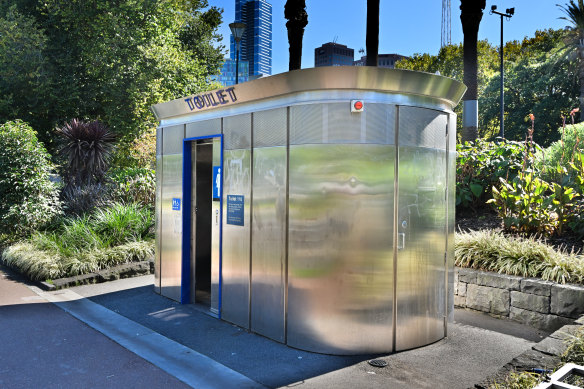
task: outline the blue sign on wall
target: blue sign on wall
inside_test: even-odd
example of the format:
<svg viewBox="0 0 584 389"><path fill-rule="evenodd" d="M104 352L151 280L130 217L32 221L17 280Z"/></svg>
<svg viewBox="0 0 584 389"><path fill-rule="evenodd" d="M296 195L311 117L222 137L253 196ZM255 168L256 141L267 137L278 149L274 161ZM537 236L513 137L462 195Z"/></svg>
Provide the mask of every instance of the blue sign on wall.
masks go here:
<svg viewBox="0 0 584 389"><path fill-rule="evenodd" d="M233 225L244 226L244 195L227 195L227 214L226 223Z"/></svg>
<svg viewBox="0 0 584 389"><path fill-rule="evenodd" d="M221 167L219 166L213 166L213 199L220 199L221 189Z"/></svg>
<svg viewBox="0 0 584 389"><path fill-rule="evenodd" d="M179 198L172 198L172 210L175 210L180 211L181 207L181 199Z"/></svg>

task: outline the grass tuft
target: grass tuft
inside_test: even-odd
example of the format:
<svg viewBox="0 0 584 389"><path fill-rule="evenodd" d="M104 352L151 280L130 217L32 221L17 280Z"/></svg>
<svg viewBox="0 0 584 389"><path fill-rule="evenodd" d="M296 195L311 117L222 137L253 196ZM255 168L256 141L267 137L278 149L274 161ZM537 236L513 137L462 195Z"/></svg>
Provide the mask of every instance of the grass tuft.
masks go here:
<svg viewBox="0 0 584 389"><path fill-rule="evenodd" d="M455 241L455 262L457 266L526 277L535 277L559 283L584 283L584 256L560 250L556 250L552 247L533 238L509 237L491 230L483 230L457 233Z"/></svg>
<svg viewBox="0 0 584 389"><path fill-rule="evenodd" d="M33 280L45 280L86 274L123 263L145 260L154 256L153 227L154 221L151 211L144 207L134 204L115 204L108 209L98 210L88 216L62 218L60 223L55 223L50 231L36 232L27 240L13 244L3 251L0 261L26 275Z"/></svg>

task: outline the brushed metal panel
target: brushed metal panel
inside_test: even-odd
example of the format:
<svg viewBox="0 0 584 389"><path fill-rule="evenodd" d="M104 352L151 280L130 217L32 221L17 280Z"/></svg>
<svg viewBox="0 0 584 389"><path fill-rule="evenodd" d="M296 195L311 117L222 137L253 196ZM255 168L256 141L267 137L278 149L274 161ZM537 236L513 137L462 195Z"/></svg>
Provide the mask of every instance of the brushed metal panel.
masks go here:
<svg viewBox="0 0 584 389"><path fill-rule="evenodd" d="M438 111L423 108L402 106L400 110L399 146L422 147L440 149L446 149L445 132L448 120L448 116Z"/></svg>
<svg viewBox="0 0 584 389"><path fill-rule="evenodd" d="M386 144L395 145L395 125L396 105L390 104L370 103L366 101L365 110L363 113L365 118L365 128L364 141L362 138L362 143Z"/></svg>
<svg viewBox="0 0 584 389"><path fill-rule="evenodd" d="M181 293L181 275L182 212L177 210L172 210L172 198L178 198L182 200L182 154L162 156L162 167L161 218L162 223L161 234L161 266L160 270L161 284L161 294L174 300L180 301ZM185 204L181 204L181 209L184 205Z"/></svg>
<svg viewBox="0 0 584 389"><path fill-rule="evenodd" d="M449 117L449 129L448 148L450 152L456 152L457 134L457 115L455 114L450 114Z"/></svg>
<svg viewBox="0 0 584 389"><path fill-rule="evenodd" d="M189 96L153 106L152 110L159 120L183 115L233 107L255 101L309 91L324 90L373 90L400 94L421 96L435 100L440 100L452 107L458 104L466 89L463 84L452 79L432 74L395 69L386 69L374 67L364 67L345 66L341 67L327 67L306 69L275 75L236 85L230 88L207 92L197 96ZM220 101L228 90L229 96L223 99L224 104L205 104L196 108L192 105L195 98L199 100L206 95Z"/></svg>
<svg viewBox="0 0 584 389"><path fill-rule="evenodd" d="M227 223L227 217L223 217L222 262L222 288L221 315L223 319L245 328L249 328L250 276L250 243L251 235L250 220L251 168L251 150L224 150L223 202L226 204L227 195L244 195L244 226L233 225Z"/></svg>
<svg viewBox="0 0 584 389"><path fill-rule="evenodd" d="M217 200L212 200L212 216L211 247L211 310L216 313L219 313L219 298L220 276L220 250L221 216L221 202ZM221 167L221 138L215 137L213 140L213 158L212 163L213 167ZM220 180L221 182L222 175L221 174Z"/></svg>
<svg viewBox="0 0 584 389"><path fill-rule="evenodd" d="M342 103L335 103L327 104L326 110L328 129L328 136L327 143L364 143L366 137L361 134L365 132L365 120L366 116L361 113L351 113L351 106L350 101Z"/></svg>
<svg viewBox="0 0 584 389"><path fill-rule="evenodd" d="M182 154L183 141L184 137L184 125L177 125L175 126L170 126L163 128L162 133L163 142L162 145L162 155L178 154Z"/></svg>
<svg viewBox="0 0 584 389"><path fill-rule="evenodd" d="M407 147L399 147L398 200L398 238L396 299L397 303L396 338L396 351L422 346L441 339L444 335L445 295L446 291L444 259L446 246L446 152L441 150ZM400 107L400 138L397 142L401 141L401 124L402 120ZM443 128L443 142L446 143L445 128Z"/></svg>
<svg viewBox="0 0 584 389"><path fill-rule="evenodd" d="M160 293L161 277L160 278L161 256L161 237L162 225L161 214L162 205L161 207L162 199L161 195L162 189L162 175L163 164L161 155L156 155L156 166L155 175L156 179L155 200L155 245L154 288L156 293ZM157 147L163 143L159 135L159 130L157 130Z"/></svg>
<svg viewBox="0 0 584 389"><path fill-rule="evenodd" d="M287 144L287 108L280 108L271 110L255 112L253 115L253 129L254 133L253 140L253 147L284 146Z"/></svg>
<svg viewBox="0 0 584 389"><path fill-rule="evenodd" d="M395 150L393 146L375 145L303 145L290 147L289 188L289 230L287 343L293 347L326 353L349 354L392 351L393 253L393 197Z"/></svg>
<svg viewBox="0 0 584 389"><path fill-rule="evenodd" d="M221 118L212 119L200 121L192 122L186 124L185 135L186 138L191 138L202 137L208 135L215 135L221 133Z"/></svg>
<svg viewBox="0 0 584 389"><path fill-rule="evenodd" d="M226 150L243 149L249 149L251 146L251 114L244 114L224 118L223 121L224 146Z"/></svg>
<svg viewBox="0 0 584 389"><path fill-rule="evenodd" d="M254 148L253 159L253 191L252 256L251 325L252 331L281 342L285 342L285 308L286 234L286 219L287 151L286 147ZM286 128L284 121L284 127L281 127L280 132L285 132Z"/></svg>
<svg viewBox="0 0 584 389"><path fill-rule="evenodd" d="M322 113L327 104L304 104L290 107L290 126L289 130L290 136L290 145L324 143L325 136L323 135L323 131L328 128L328 124L326 122L329 116Z"/></svg>
<svg viewBox="0 0 584 389"><path fill-rule="evenodd" d="M455 228L456 187L456 157L457 153L454 151L450 151L448 155L448 173L447 216L447 260L448 282L448 303L447 307L448 313L448 321L451 322L454 320L454 263L455 257L454 250Z"/></svg>
<svg viewBox="0 0 584 389"><path fill-rule="evenodd" d="M162 135L163 129L159 127L159 128L156 129L156 156L158 156L162 155L162 143L163 139Z"/></svg>

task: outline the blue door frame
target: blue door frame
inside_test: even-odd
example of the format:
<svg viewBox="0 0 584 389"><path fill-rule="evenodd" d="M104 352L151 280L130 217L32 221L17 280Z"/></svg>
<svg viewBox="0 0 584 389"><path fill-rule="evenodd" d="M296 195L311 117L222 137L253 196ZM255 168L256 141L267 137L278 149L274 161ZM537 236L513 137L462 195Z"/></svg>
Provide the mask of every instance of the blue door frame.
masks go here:
<svg viewBox="0 0 584 389"><path fill-rule="evenodd" d="M218 311L219 319L221 316L222 294L222 239L223 183L223 134L216 134L199 137L189 138L183 139L183 162L182 181L183 185L182 190L183 201L182 214L182 245L181 304L186 304L190 303L191 285L190 279L191 271L191 236L192 232L191 227L192 175L192 162L191 143L200 140L207 139L220 138L220 180L221 184L219 189L220 207L219 242L219 274L218 297Z"/></svg>

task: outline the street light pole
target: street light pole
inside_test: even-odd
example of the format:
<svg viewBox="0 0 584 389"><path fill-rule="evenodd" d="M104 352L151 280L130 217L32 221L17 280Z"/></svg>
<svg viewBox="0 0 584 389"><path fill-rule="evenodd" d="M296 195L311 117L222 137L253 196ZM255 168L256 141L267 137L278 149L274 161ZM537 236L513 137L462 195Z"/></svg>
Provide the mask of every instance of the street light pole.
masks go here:
<svg viewBox="0 0 584 389"><path fill-rule="evenodd" d="M514 14L514 8L508 8L505 13L498 12L496 11L497 7L496 5L492 5L491 9L490 14L495 14L500 15L501 25L501 34L500 57L500 131L499 136L504 139L504 65L503 58L504 50L503 27L503 17L505 17L509 20Z"/></svg>
<svg viewBox="0 0 584 389"><path fill-rule="evenodd" d="M236 43L236 68L235 73L236 75L235 84L238 84L239 66L240 44L242 38L247 24L243 23L236 22L234 23L230 23L229 26L231 30L233 36Z"/></svg>

